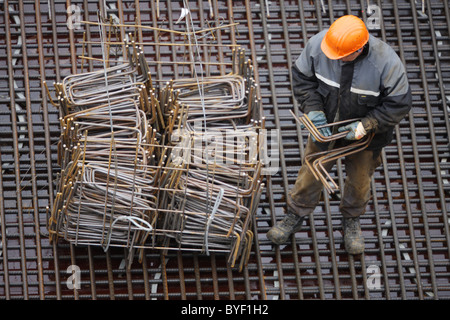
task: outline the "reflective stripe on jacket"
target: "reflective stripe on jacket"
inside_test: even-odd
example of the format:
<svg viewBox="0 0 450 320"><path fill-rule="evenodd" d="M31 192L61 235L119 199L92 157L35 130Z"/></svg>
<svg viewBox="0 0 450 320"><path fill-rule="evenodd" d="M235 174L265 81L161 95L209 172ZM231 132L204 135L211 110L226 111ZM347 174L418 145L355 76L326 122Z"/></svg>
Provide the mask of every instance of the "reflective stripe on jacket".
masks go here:
<svg viewBox="0 0 450 320"><path fill-rule="evenodd" d="M364 117L376 124L375 136L368 149L378 149L387 145L392 141L394 128L405 116L409 112L412 102L411 93L405 69L399 57L391 47L377 38L370 36L369 40L360 56L352 62L344 62L327 58L319 47L327 30L323 30L309 40L303 51L293 67L293 88L295 97L299 101L301 110L305 113L316 110L324 111L329 123L341 120Z"/></svg>

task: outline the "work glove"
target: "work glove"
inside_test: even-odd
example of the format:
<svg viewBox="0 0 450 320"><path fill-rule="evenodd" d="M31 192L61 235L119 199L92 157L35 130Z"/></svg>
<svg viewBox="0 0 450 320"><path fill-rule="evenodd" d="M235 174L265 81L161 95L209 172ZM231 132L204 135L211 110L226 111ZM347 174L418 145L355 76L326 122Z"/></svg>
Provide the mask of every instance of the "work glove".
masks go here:
<svg viewBox="0 0 450 320"><path fill-rule="evenodd" d="M364 137L367 133L361 121L356 121L346 125L338 128L338 132L340 132L349 131L345 138L347 140L359 140Z"/></svg>
<svg viewBox="0 0 450 320"><path fill-rule="evenodd" d="M307 115L307 116L311 121L314 125L316 127L322 126L328 124L325 113L322 111L310 111ZM331 131L329 127L323 127L325 128L320 128L318 129L321 134L326 137L332 135Z"/></svg>

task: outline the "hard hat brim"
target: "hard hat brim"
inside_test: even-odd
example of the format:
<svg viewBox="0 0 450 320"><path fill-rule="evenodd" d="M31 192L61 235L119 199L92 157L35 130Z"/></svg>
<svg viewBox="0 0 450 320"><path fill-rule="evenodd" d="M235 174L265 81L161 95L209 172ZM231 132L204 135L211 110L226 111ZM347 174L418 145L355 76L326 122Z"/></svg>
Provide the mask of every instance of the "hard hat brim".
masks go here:
<svg viewBox="0 0 450 320"><path fill-rule="evenodd" d="M348 54L343 55L341 54L336 53L334 49L329 46L326 42L326 38L325 36L322 40L321 45L321 49L324 54L330 59L333 60L337 60L342 58L348 55Z"/></svg>

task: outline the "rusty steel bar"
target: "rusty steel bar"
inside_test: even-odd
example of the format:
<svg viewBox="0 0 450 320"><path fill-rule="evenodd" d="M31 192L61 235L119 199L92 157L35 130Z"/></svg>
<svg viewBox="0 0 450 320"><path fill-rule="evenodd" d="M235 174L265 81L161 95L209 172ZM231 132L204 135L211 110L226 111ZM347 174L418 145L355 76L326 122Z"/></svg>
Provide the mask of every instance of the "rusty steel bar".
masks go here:
<svg viewBox="0 0 450 320"><path fill-rule="evenodd" d="M95 268L92 251L92 247L88 245L88 262L90 274L89 280L90 280L91 291L92 299L96 301L97 295L96 291L95 274L94 272ZM89 21L89 5L87 0L84 0L83 5L85 9L84 12L84 20ZM88 60L88 65L87 72L93 72L94 70L93 64L93 60ZM92 57L92 43L87 43L87 52L88 56ZM87 34L86 39L89 42L91 41L91 32L90 28L87 28L86 33Z"/></svg>
<svg viewBox="0 0 450 320"><path fill-rule="evenodd" d="M411 238L411 244L413 251L413 255L415 270L419 270L417 251L415 241L414 229L412 225L412 219L411 210L410 206L406 206L406 210L408 215L409 226ZM409 195L408 186L404 164L401 160L400 165L401 168L403 185L405 189L405 198L408 204L409 202ZM400 126L396 126L395 131L398 138L397 141L398 150L400 159L403 159L403 152L401 147L401 143L399 127ZM416 279L418 286L418 290L419 298L423 299L422 281L421 279L420 272L416 272ZM384 29L385 28L381 28L382 35L381 36L382 40L386 41L386 33ZM404 58L403 52L399 52L400 56L403 60ZM402 34L398 33L398 38L401 42L401 35ZM380 17L380 23L384 22L383 21L383 16ZM398 46L401 48L403 46Z"/></svg>
<svg viewBox="0 0 450 320"><path fill-rule="evenodd" d="M323 136L318 129L327 127L338 126L343 124L360 120L359 118L345 120L331 123L324 125L318 126L316 127L308 117L307 115L297 116L290 110L291 113L296 121L303 125L317 141L322 143L329 142L343 138L347 135L349 131L345 131L327 136Z"/></svg>
<svg viewBox="0 0 450 320"><path fill-rule="evenodd" d="M435 127L432 120L433 116L431 112L431 106L429 103L430 99L427 80L424 73L425 73L424 59L421 44L422 44L421 37L419 30L417 11L415 2L411 1L411 8L416 36L417 47L419 59L419 63L421 72L421 78L424 91L425 104L426 108L429 129L431 133L430 138L432 146L433 157L436 168L436 175L440 198L441 200L441 207L443 214L446 227L446 231L448 236L448 225L447 212L444 193L443 191L442 182L439 159L437 151L436 138L434 134ZM432 251L431 247L431 243L428 246L428 258L431 275L431 279L434 298L438 300L435 271ZM425 230L426 234L429 234L428 219L424 213L423 217Z"/></svg>
<svg viewBox="0 0 450 320"><path fill-rule="evenodd" d="M54 71L55 73L55 82L58 83L61 81L61 68L60 61L59 57L60 57L58 45L58 37L56 19L56 9L54 0L50 0L49 4L49 8L51 24L52 35L53 51L53 56L55 63ZM60 278L59 259L58 255L57 244L53 242L53 247L52 247L54 254L54 270L56 285L56 297L58 300L62 299L61 284L64 282L61 282ZM53 205L52 201L51 207Z"/></svg>
<svg viewBox="0 0 450 320"><path fill-rule="evenodd" d="M26 263L26 254L24 229L22 193L21 187L19 146L17 128L18 128L16 106L16 95L14 83L14 79L11 75L9 78L9 90L11 118L13 137L14 158L15 178L15 187L17 202L20 243L21 275L21 281L24 299L29 300L28 287L28 279ZM6 34L8 73L14 75L12 62L13 58L11 44L12 46L10 19L9 8L10 10L9 1L5 0L4 3L5 27Z"/></svg>
<svg viewBox="0 0 450 320"><path fill-rule="evenodd" d="M5 298L8 300L11 299L10 290L10 281L9 276L10 278L8 263L8 254L6 238L6 225L4 200L3 193L4 195L3 186L3 170L2 165L0 160L0 213L1 224L0 226L2 238L1 241L1 247L0 249L2 253L3 269L3 278L5 294ZM0 154L0 158L1 160L1 152Z"/></svg>
<svg viewBox="0 0 450 320"><path fill-rule="evenodd" d="M257 60L255 44L253 40L253 29L254 31L252 11L250 3L247 0L245 3L245 13L246 21L248 21L247 28L248 26L248 37L250 41L251 61L253 61L255 70L255 83L259 85L259 79L258 64ZM260 256L258 258L258 270L260 278L260 299L267 299L267 292L266 287L263 280L264 273ZM266 185L267 191L271 193L272 189L271 178L269 175L266 179L267 183ZM256 97L259 102L261 99L261 95L260 86L258 85L256 92ZM271 208L271 212L274 213L275 211L274 203L272 198L269 198L269 203ZM255 236L256 248L258 254L259 252L259 244ZM277 247L276 252L277 258L279 258L280 253ZM258 111L262 114L262 110ZM281 272L281 265L279 269ZM256 229L256 223L255 226ZM247 271L247 269L244 270Z"/></svg>
<svg viewBox="0 0 450 320"><path fill-rule="evenodd" d="M35 230L36 238L36 252L37 258L40 299L44 299L44 285L43 280L42 257L40 231L39 206L37 196L36 170L35 163L36 163L34 150L35 150L31 104L30 93L30 81L28 76L29 72L28 63L27 46L26 48L27 38L25 28L24 6L23 2L19 2L20 21L20 25L22 41L22 57L24 68L24 78L25 100L27 120L30 157L31 176L32 194L33 194L32 201L32 205L34 213Z"/></svg>
<svg viewBox="0 0 450 320"><path fill-rule="evenodd" d="M274 77L270 49L271 48L269 40L269 32L267 26L267 18L264 13L264 0L259 0L261 26L263 29L264 37L265 53L270 81L269 83L270 87L271 97L271 101L273 105L273 109L275 122L275 127L280 128L279 109L278 111L277 99L275 95L276 91L274 81L273 83ZM283 187L286 195L288 190L288 184L284 158L283 144L281 142L279 148L280 155L281 167L283 183ZM278 269L278 274L280 290L280 299L285 299L284 284L282 266L280 263ZM269 184L271 184L271 177L269 176L265 178L269 181L267 184L270 192ZM280 250L277 246L276 251Z"/></svg>
<svg viewBox="0 0 450 320"><path fill-rule="evenodd" d="M259 296L262 300L266 298L266 293L264 281L264 273L259 244L258 237L258 233L256 217L257 216L253 215L251 223L253 232L256 236L254 238L254 248L258 274L259 278L259 285L260 291ZM234 23L233 10L233 5L231 0L227 0L228 10L228 17L230 23ZM227 265L228 282L230 285L230 298L234 299L235 295L233 291L233 284L231 278L231 269ZM236 34L237 26L232 26L230 32L230 40L232 45L237 45L236 38ZM252 96L255 96L257 101L260 102L259 86L257 86L255 90L257 92ZM257 70L257 61L252 59L252 63L251 67ZM218 12L218 6L216 6L214 13L216 17L216 22L219 15ZM248 265L244 265L244 271L247 276L249 274ZM258 84L257 77L258 77L257 72L254 72L255 83ZM250 45L253 59L254 45L251 43ZM255 114L261 114L261 110L257 110ZM249 288L246 281L246 292ZM246 296L252 296L249 292ZM233 50L231 54L234 54ZM264 128L264 125L261 126Z"/></svg>

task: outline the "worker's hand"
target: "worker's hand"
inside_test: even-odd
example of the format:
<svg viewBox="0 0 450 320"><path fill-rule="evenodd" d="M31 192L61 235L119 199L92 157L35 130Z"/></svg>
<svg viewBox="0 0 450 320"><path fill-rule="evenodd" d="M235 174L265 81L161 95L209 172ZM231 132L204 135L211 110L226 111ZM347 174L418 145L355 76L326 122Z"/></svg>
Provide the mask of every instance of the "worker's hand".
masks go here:
<svg viewBox="0 0 450 320"><path fill-rule="evenodd" d="M338 128L338 132L349 131L345 138L347 140L359 140L364 137L367 133L361 121L356 121L346 125Z"/></svg>
<svg viewBox="0 0 450 320"><path fill-rule="evenodd" d="M322 126L328 124L325 113L321 111L312 111L307 114L308 117L314 125L316 127ZM318 129L321 134L325 137L330 136L332 135L331 131L329 127L323 127L325 128L320 128Z"/></svg>

